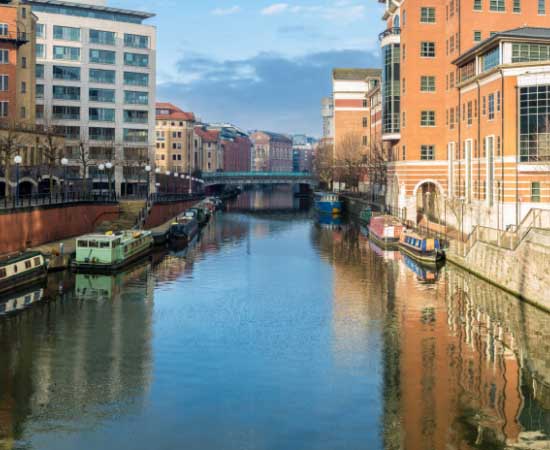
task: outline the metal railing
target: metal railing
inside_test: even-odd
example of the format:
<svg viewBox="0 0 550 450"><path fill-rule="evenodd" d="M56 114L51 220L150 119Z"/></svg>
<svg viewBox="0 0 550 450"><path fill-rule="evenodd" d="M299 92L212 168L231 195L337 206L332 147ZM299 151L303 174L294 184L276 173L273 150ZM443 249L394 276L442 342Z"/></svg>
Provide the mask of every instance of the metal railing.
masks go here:
<svg viewBox="0 0 550 450"><path fill-rule="evenodd" d="M32 195L7 198L7 197L0 199L0 210L12 210L22 208L41 206L60 205L78 203L113 203L119 201L115 193L109 194L110 193L78 192L70 192L64 193L60 193L32 194Z"/></svg>
<svg viewBox="0 0 550 450"><path fill-rule="evenodd" d="M400 30L402 30L398 27L393 27L387 29L381 33L380 33L378 37L380 41L384 38L391 35L400 35Z"/></svg>

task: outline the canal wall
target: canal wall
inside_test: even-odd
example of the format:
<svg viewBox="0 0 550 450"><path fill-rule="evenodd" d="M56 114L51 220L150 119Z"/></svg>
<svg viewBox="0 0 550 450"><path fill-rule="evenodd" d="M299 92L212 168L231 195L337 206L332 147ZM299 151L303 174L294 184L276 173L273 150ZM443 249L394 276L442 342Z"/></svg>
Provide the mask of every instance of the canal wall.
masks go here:
<svg viewBox="0 0 550 450"><path fill-rule="evenodd" d="M145 221L144 226L145 229L150 229L162 225L174 217L180 214L197 203L197 199L191 200L176 202L160 202L153 205Z"/></svg>
<svg viewBox="0 0 550 450"><path fill-rule="evenodd" d="M58 241L92 232L101 222L117 219L119 212L119 205L114 203L106 204L77 203L63 206L42 206L23 208L15 212L11 211L0 212L0 255L22 251L32 247L36 247L49 242Z"/></svg>

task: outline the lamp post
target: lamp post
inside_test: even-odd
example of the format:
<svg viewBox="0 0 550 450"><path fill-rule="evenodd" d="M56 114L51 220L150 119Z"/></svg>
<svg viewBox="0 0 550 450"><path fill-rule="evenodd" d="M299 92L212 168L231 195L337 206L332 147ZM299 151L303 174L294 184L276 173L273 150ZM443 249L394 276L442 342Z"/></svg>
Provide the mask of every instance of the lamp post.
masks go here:
<svg viewBox="0 0 550 450"><path fill-rule="evenodd" d="M104 194L103 193L103 188L102 184L103 180L103 171L105 170L105 166L102 162L101 164L99 164L98 168L100 175L99 177L100 181L100 195Z"/></svg>
<svg viewBox="0 0 550 450"><path fill-rule="evenodd" d="M64 200L66 199L67 191L66 187L67 183L67 166L69 162L67 158L62 158L61 160L61 164L63 167L63 196Z"/></svg>
<svg viewBox="0 0 550 450"><path fill-rule="evenodd" d="M178 185L178 181L175 180L179 180L179 175L176 171L173 175L174 175L174 193L177 194L178 192L179 187Z"/></svg>
<svg viewBox="0 0 550 450"><path fill-rule="evenodd" d="M166 193L170 193L170 178L171 172L170 171L166 171L165 173L166 177Z"/></svg>
<svg viewBox="0 0 550 450"><path fill-rule="evenodd" d="M14 157L14 162L16 166L16 204L18 204L19 200L19 169L20 165L22 162L22 158L19 154ZM10 180L6 180L7 183Z"/></svg>
<svg viewBox="0 0 550 450"><path fill-rule="evenodd" d="M153 168L149 165L147 165L145 166L146 178L146 199L150 198L149 197L150 181L150 173L152 169Z"/></svg>
<svg viewBox="0 0 550 450"><path fill-rule="evenodd" d="M110 199L112 194L111 181L111 171L113 167L113 165L111 162L107 162L105 165L105 167L108 172L107 171L108 181L108 187L109 191L108 192L108 196Z"/></svg>

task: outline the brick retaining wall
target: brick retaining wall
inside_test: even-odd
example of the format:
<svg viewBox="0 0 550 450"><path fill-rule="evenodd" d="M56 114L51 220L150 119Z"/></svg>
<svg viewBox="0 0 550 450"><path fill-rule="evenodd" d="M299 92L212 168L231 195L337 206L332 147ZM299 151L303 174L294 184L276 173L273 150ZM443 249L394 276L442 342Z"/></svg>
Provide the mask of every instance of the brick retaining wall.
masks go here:
<svg viewBox="0 0 550 450"><path fill-rule="evenodd" d="M198 200L192 200L190 201L173 202L159 203L155 203L152 208L145 222L144 229L150 229L162 225L172 218L180 214L198 202Z"/></svg>

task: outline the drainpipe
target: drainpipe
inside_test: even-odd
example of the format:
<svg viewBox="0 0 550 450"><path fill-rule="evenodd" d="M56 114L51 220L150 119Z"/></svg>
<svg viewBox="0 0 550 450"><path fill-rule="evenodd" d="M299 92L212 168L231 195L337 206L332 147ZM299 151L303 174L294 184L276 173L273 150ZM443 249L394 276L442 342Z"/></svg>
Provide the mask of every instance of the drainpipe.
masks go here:
<svg viewBox="0 0 550 450"><path fill-rule="evenodd" d="M517 111L516 130L517 137L516 144L516 153L515 176L515 183L516 199L515 203L516 227L516 232L519 225L519 218L520 214L519 207L519 164L520 160L519 156L520 148L520 123L519 98L519 92L517 84L515 88L516 92L516 113Z"/></svg>
<svg viewBox="0 0 550 450"><path fill-rule="evenodd" d="M501 202L501 212L500 225L504 231L504 164L505 134L504 120L505 116L505 106L504 83L504 76L502 68L498 68L501 76L501 142L500 154L501 158L501 188L500 193L501 199L499 199Z"/></svg>
<svg viewBox="0 0 550 450"><path fill-rule="evenodd" d="M461 138L461 128L463 117L463 112L461 98L461 89L457 87L458 91L458 140L457 144L458 148L458 152L461 156L458 162L458 184L461 190L462 188L462 161L463 159L465 162L463 148ZM461 202L461 216L460 231L462 236L464 232L464 210L463 206L465 198L465 190L464 190Z"/></svg>
<svg viewBox="0 0 550 450"><path fill-rule="evenodd" d="M480 174L481 162L480 164L482 144L481 139L481 103L480 84L479 79L480 78L476 79L477 89L477 101L478 105L477 118L478 122L477 143L477 149L478 171L477 180L478 182L477 187L478 185L477 199L480 200L480 187L481 179Z"/></svg>

